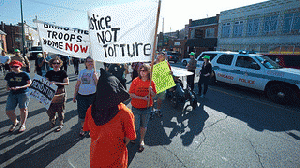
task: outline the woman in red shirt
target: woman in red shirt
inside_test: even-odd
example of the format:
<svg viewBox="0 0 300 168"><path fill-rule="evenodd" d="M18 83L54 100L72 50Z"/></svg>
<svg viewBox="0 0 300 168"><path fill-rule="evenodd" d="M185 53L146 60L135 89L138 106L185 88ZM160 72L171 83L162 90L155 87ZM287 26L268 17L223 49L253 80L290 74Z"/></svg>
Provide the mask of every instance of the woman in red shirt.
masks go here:
<svg viewBox="0 0 300 168"><path fill-rule="evenodd" d="M129 90L130 96L132 98L131 102L132 106L132 112L134 113L135 119L135 126L136 130L141 130L140 131L140 141L139 150L137 151L142 152L144 149L144 138L146 133L148 121L149 121L151 110L152 105L153 107L153 98L156 94L156 90L155 85L153 81L151 81L151 87L150 84L150 66L145 64L144 64L142 65L141 65L138 71L138 77L133 80ZM150 98L149 95L149 91L150 93ZM139 135L137 131L137 135Z"/></svg>

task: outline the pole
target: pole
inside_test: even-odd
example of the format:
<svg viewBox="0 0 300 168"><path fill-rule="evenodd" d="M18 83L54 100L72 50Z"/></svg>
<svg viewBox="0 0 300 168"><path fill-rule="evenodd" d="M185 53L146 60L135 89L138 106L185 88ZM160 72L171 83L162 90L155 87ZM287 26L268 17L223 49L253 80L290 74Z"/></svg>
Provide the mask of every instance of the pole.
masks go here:
<svg viewBox="0 0 300 168"><path fill-rule="evenodd" d="M22 0L20 0L21 12L21 19L22 33L22 43L23 57L25 57L25 45L24 32L24 28L23 15L22 4Z"/></svg>
<svg viewBox="0 0 300 168"><path fill-rule="evenodd" d="M154 36L154 42L152 52L152 59L151 63L152 67L151 65L150 76L150 84L149 88L151 85L153 71L154 57L156 48L157 32L158 27L159 19L161 4L161 0L159 0L158 9L156 19L156 24ZM150 104L150 97L151 95L149 90L149 98L148 105L147 104L148 108Z"/></svg>

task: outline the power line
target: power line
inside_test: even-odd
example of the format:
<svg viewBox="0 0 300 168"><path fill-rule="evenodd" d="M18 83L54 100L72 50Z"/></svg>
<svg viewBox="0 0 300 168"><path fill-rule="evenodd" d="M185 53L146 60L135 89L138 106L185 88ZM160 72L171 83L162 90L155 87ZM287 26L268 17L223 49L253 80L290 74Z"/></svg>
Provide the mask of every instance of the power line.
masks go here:
<svg viewBox="0 0 300 168"><path fill-rule="evenodd" d="M27 0L29 1L37 3L46 5L55 7L63 9L71 10L74 11L85 12L87 11L74 9L72 8L64 7L56 5L46 3L34 0Z"/></svg>

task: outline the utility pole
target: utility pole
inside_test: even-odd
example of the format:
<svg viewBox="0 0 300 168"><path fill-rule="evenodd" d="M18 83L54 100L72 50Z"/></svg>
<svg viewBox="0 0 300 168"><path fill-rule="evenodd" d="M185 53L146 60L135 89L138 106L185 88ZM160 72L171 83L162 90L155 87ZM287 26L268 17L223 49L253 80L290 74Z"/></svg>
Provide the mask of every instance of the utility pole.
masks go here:
<svg viewBox="0 0 300 168"><path fill-rule="evenodd" d="M22 4L22 0L20 0L21 12L21 19L22 33L22 43L23 57L25 57L25 40L24 35L25 37L24 32L24 26L23 15Z"/></svg>

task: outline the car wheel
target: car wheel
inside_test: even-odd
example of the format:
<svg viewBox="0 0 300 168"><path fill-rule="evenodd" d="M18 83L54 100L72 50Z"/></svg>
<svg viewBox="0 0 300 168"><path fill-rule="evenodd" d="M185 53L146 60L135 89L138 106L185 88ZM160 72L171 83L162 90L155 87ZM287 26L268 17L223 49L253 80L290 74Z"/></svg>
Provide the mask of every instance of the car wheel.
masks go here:
<svg viewBox="0 0 300 168"><path fill-rule="evenodd" d="M297 97L294 91L289 87L283 84L273 84L275 85L271 85L267 90L267 96L274 102L280 104L285 104L292 103L295 99L296 101Z"/></svg>
<svg viewBox="0 0 300 168"><path fill-rule="evenodd" d="M183 61L182 64L184 66L188 65L187 64L187 61Z"/></svg>

